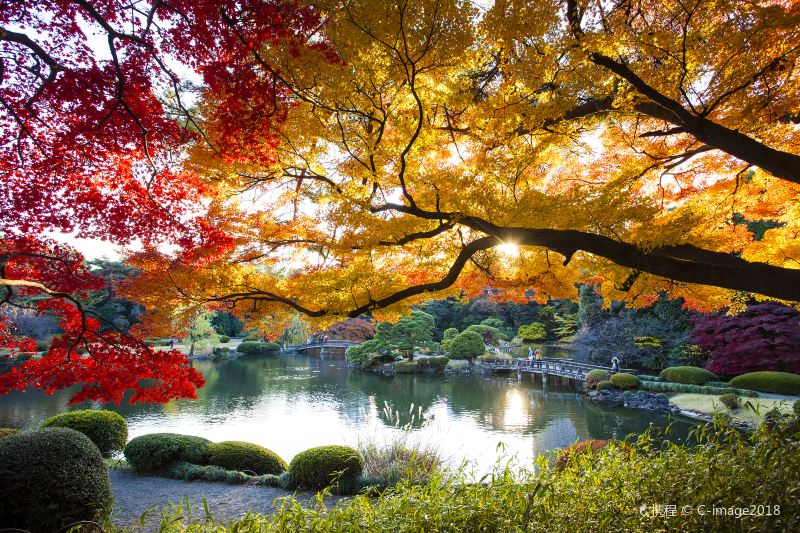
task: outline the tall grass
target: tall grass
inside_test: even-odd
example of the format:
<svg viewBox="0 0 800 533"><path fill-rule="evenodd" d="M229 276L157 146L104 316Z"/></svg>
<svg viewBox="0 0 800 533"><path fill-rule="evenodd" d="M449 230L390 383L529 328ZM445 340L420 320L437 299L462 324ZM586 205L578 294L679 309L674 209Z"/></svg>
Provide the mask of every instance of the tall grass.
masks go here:
<svg viewBox="0 0 800 533"><path fill-rule="evenodd" d="M392 410L387 402L383 409L384 417L396 431L388 433L366 435L360 437L356 447L363 460L363 472L365 476L382 477L391 483L399 480L426 481L432 473L441 469L445 461L444 457L436 446L424 440L414 429L423 429L429 424L429 420L423 420L421 406L416 411L413 404L409 407L408 421L401 426L401 412Z"/></svg>

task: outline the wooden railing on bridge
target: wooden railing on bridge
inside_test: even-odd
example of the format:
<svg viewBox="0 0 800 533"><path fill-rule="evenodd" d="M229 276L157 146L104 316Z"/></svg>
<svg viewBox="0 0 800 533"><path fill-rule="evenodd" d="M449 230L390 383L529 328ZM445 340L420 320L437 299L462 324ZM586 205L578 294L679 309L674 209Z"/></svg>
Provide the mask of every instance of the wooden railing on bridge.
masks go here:
<svg viewBox="0 0 800 533"><path fill-rule="evenodd" d="M578 362L570 359L555 359L547 358L539 360L499 358L498 359L480 360L479 365L495 370L507 370L528 373L536 373L544 376L551 375L584 381L586 374L591 370L598 369L607 370L610 374L614 372L611 367L607 367ZM636 374L636 370L620 368L617 372L625 372Z"/></svg>

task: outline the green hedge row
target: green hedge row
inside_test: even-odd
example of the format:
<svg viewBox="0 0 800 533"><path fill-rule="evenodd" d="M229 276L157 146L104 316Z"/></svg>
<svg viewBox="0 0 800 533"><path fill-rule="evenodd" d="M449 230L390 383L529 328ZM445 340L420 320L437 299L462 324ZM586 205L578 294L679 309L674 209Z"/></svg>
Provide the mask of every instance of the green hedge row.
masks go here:
<svg viewBox="0 0 800 533"><path fill-rule="evenodd" d="M719 387L696 385L691 385L678 383L666 382L640 381L639 389L652 392L673 392L692 393L717 395L726 394L734 394L747 397L758 397L757 393L751 390L741 389L729 387Z"/></svg>

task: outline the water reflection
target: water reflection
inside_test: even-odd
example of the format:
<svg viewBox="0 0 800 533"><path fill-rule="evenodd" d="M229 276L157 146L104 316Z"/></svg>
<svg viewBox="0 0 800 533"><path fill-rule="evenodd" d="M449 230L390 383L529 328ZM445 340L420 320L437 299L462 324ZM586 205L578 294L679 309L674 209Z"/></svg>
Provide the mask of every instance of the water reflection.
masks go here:
<svg viewBox="0 0 800 533"><path fill-rule="evenodd" d="M457 465L463 458L474 462L478 471L484 471L497 461L497 443L503 443L507 453L528 461L536 455L585 438L620 438L646 430L651 424L664 428L668 417L619 408L611 409L594 405L565 385L551 384L545 388L529 379L480 377L449 378L401 375L392 377L360 373L341 366L340 362L294 357L246 358L230 361L198 361L193 364L208 380L195 401L181 400L162 405L111 406L129 420L131 437L147 433L168 431L199 435L215 440L245 440L268 446L288 460L296 453L311 446L335 443L353 444L366 436L385 438L401 430L396 427L411 423L417 437L438 447ZM67 409L68 391L48 396L37 392L14 393L0 399L0 426L35 427L46 417ZM687 421L677 421L673 428L676 439L685 436L691 426ZM87 408L85 404L70 408Z"/></svg>

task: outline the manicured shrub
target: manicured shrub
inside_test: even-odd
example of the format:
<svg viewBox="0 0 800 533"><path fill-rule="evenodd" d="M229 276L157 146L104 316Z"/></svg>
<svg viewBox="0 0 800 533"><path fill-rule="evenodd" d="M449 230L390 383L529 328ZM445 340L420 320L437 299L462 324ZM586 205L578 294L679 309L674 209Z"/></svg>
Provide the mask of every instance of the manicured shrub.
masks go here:
<svg viewBox="0 0 800 533"><path fill-rule="evenodd" d="M263 342L264 338L260 336L256 335L248 335L242 339L242 342Z"/></svg>
<svg viewBox="0 0 800 533"><path fill-rule="evenodd" d="M131 440L124 449L124 454L127 461L137 472L155 472L173 463L181 461L197 464L205 464L208 447L211 443L209 440L199 437L168 433L159 433L140 436Z"/></svg>
<svg viewBox="0 0 800 533"><path fill-rule="evenodd" d="M254 342L250 341L243 341L237 346L237 351L249 355L271 355L277 353L281 347L276 343Z"/></svg>
<svg viewBox="0 0 800 533"><path fill-rule="evenodd" d="M344 488L354 484L355 480L362 472L362 460L357 451L351 447L334 445L311 448L296 455L289 464L288 471L293 481L300 487L316 489L325 488L335 481Z"/></svg>
<svg viewBox="0 0 800 533"><path fill-rule="evenodd" d="M98 447L102 454L109 455L124 448L128 438L128 426L125 418L115 412L106 410L80 410L58 414L45 420L41 427L66 427L83 433Z"/></svg>
<svg viewBox="0 0 800 533"><path fill-rule="evenodd" d="M13 428L0 428L0 439L11 436L17 434L20 430Z"/></svg>
<svg viewBox="0 0 800 533"><path fill-rule="evenodd" d="M799 418L800 418L800 400L798 400L793 403L793 411L795 416Z"/></svg>
<svg viewBox="0 0 800 533"><path fill-rule="evenodd" d="M605 380L605 381L598 382L595 386L596 391L597 390L612 390L616 388L617 388L613 382L609 380Z"/></svg>
<svg viewBox="0 0 800 533"><path fill-rule="evenodd" d="M598 369L594 369L589 371L586 375L584 385L585 388L590 389L594 388L597 384L603 381L609 381L610 375L606 370Z"/></svg>
<svg viewBox="0 0 800 533"><path fill-rule="evenodd" d="M108 474L102 457L98 449L86 435L72 429L56 427L22 432L0 440L0 490L2 497L0 504L0 524L5 528L18 528L35 532L53 532L79 521L96 521L110 507L112 496Z"/></svg>
<svg viewBox="0 0 800 533"><path fill-rule="evenodd" d="M782 372L768 371L761 371L744 374L733 378L730 382L732 386L742 388L754 390L762 392L793 395L800 395L800 375Z"/></svg>
<svg viewBox="0 0 800 533"><path fill-rule="evenodd" d="M730 410L734 410L740 407L740 401L739 397L734 394L722 394L719 399L724 406Z"/></svg>
<svg viewBox="0 0 800 533"><path fill-rule="evenodd" d="M718 379L716 375L709 371L702 368L690 366L677 366L664 369L660 373L660 377L666 381L683 384L702 385L709 381L714 381Z"/></svg>
<svg viewBox="0 0 800 533"><path fill-rule="evenodd" d="M251 471L257 475L268 474L279 474L287 470L287 463L271 450L255 444L238 441L226 441L208 445L206 464L217 466L228 470L243 471Z"/></svg>
<svg viewBox="0 0 800 533"><path fill-rule="evenodd" d="M419 365L417 361L410 361L402 360L395 363L395 371L398 373L416 373L419 369Z"/></svg>
<svg viewBox="0 0 800 533"><path fill-rule="evenodd" d="M231 338L227 335L219 335L218 338L218 342L224 344L229 343Z"/></svg>
<svg viewBox="0 0 800 533"><path fill-rule="evenodd" d="M626 390L636 388L638 385L638 380L636 376L629 373L620 372L615 374L611 375L610 380L616 387L622 390Z"/></svg>

